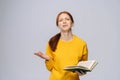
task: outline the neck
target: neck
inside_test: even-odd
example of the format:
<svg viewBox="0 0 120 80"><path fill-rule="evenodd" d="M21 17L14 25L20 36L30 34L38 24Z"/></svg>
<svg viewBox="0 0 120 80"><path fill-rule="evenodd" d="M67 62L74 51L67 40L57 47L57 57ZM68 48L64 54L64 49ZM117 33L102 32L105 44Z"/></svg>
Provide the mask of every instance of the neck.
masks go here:
<svg viewBox="0 0 120 80"><path fill-rule="evenodd" d="M73 35L71 31L67 31L69 32L61 32L61 39L66 41L70 41L73 37Z"/></svg>

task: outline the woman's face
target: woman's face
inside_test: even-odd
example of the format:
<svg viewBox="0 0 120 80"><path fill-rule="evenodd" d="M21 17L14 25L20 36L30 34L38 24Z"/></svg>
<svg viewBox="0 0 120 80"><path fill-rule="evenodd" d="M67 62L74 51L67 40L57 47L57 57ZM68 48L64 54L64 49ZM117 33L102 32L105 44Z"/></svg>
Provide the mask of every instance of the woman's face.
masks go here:
<svg viewBox="0 0 120 80"><path fill-rule="evenodd" d="M73 25L73 24L69 15L65 13L63 13L59 16L58 21L58 26L60 29L60 30L65 32L71 30L71 28Z"/></svg>

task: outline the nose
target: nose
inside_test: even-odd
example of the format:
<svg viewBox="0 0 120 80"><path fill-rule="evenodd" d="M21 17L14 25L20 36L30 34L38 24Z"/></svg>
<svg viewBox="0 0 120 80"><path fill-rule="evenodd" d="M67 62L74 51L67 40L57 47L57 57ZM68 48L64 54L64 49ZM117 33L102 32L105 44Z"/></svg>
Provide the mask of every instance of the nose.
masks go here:
<svg viewBox="0 0 120 80"><path fill-rule="evenodd" d="M64 25L66 22L66 20L63 20Z"/></svg>

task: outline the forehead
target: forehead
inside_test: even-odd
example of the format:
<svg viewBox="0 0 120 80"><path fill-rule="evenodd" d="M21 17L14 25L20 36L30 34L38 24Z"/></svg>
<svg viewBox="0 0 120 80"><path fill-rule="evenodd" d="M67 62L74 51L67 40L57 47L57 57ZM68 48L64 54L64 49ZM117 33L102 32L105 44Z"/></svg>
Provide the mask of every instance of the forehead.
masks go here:
<svg viewBox="0 0 120 80"><path fill-rule="evenodd" d="M59 15L59 18L66 18L64 17L70 18L70 17L67 13L63 13Z"/></svg>

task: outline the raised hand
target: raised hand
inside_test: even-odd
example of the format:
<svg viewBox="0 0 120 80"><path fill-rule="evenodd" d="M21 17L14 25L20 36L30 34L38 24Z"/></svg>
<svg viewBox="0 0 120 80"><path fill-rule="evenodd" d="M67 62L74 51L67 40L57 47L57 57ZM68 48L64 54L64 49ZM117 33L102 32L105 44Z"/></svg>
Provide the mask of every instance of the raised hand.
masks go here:
<svg viewBox="0 0 120 80"><path fill-rule="evenodd" d="M40 52L35 52L34 55L38 56L46 60L50 60L50 57L48 55L44 54L43 53L39 51Z"/></svg>

